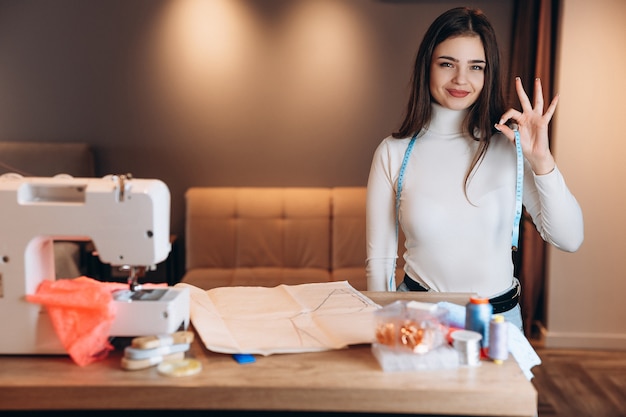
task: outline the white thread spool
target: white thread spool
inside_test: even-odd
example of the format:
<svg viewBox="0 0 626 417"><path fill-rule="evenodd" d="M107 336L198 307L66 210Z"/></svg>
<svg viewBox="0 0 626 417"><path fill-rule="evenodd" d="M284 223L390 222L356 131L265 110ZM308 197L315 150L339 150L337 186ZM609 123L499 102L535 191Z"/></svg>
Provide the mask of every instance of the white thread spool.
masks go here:
<svg viewBox="0 0 626 417"><path fill-rule="evenodd" d="M453 341L453 346L459 355L459 362L461 365L476 366L480 364L480 356L482 335L478 332L467 330L458 330L452 333L451 337Z"/></svg>
<svg viewBox="0 0 626 417"><path fill-rule="evenodd" d="M508 339L507 324L503 315L494 315L490 322L489 329L490 338L489 343L488 355L495 363L500 364L508 358Z"/></svg>

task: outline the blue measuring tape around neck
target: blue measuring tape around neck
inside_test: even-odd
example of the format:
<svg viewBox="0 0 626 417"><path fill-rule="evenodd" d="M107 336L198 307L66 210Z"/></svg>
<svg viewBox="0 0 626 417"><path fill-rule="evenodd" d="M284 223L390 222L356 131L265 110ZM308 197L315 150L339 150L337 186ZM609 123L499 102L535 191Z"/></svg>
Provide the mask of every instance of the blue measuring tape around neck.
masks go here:
<svg viewBox="0 0 626 417"><path fill-rule="evenodd" d="M396 242L396 247L397 247L399 235L399 219L400 199L404 181L404 177L409 157L412 151L417 137L417 133L415 133L411 139L405 152L399 175L397 182L397 187L395 203L395 220ZM388 286L388 291L395 291L394 283L395 271L396 267L396 263L394 260L394 265L391 272L389 279Z"/></svg>
<svg viewBox="0 0 626 417"><path fill-rule="evenodd" d="M516 189L515 196L516 200L515 207L515 218L513 223L512 236L512 250L517 251L519 242L519 225L521 220L522 210L523 183L524 167L523 155L521 146L520 135L516 129L514 132L515 137L516 155L517 166L516 173ZM406 168L411 153L414 147L417 136L417 132L411 139L405 152L398 178L395 205L395 218L396 240L396 247L399 236L399 220L400 198L403 187ZM388 287L388 291L395 291L394 285L394 281L396 265L395 261L389 278Z"/></svg>

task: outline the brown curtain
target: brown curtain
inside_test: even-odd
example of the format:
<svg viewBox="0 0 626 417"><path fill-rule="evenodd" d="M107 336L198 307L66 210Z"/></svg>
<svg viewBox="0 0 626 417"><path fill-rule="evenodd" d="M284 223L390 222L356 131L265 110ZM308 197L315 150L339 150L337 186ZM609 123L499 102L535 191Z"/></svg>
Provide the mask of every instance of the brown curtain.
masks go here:
<svg viewBox="0 0 626 417"><path fill-rule="evenodd" d="M519 101L514 87L514 78L519 75L532 102L533 96L533 79L541 78L546 106L554 95L555 52L558 29L560 0L517 0L514 5L513 31L510 68L507 92L510 106L520 109ZM522 314L524 322L524 333L530 338L533 331L533 323L538 322L545 324L544 293L545 287L545 261L546 245L536 230L529 216L524 213L520 235L520 248L516 256L516 273L522 285L521 302Z"/></svg>

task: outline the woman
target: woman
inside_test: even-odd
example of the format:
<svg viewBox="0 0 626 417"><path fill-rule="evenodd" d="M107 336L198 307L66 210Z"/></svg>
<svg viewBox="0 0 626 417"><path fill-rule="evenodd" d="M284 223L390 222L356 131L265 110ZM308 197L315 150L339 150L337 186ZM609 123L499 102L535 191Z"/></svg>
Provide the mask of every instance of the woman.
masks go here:
<svg viewBox="0 0 626 417"><path fill-rule="evenodd" d="M504 110L498 46L493 28L481 11L467 8L455 8L439 16L428 29L418 51L412 79L412 88L406 116L398 132L383 140L375 152L368 181L367 202L367 261L368 291L394 291L398 228L405 234L404 279L396 289L403 291L471 292L491 299L494 311L521 328L522 324L519 306L519 282L514 278L511 250L519 209L515 204L518 194L544 240L565 251L576 251L583 241L583 222L581 209L568 189L549 149L548 125L557 106L558 96L553 99L544 113L541 80L535 80L535 101L530 102L519 78L514 82L523 110ZM523 155L523 191L516 189L518 174L515 139L517 134Z"/></svg>

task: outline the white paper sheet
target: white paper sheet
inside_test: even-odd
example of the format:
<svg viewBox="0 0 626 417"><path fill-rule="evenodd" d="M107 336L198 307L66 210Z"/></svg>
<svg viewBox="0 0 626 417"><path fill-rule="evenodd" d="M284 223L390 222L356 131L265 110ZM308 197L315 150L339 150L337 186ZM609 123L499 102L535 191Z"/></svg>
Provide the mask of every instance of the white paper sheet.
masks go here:
<svg viewBox="0 0 626 417"><path fill-rule="evenodd" d="M340 282L306 284L290 286L282 285L273 288L261 287L223 287L206 291L197 287L182 283L175 286L189 287L191 299L190 315L193 325L207 349L215 352L232 354L239 353L267 355L273 354L317 351L342 348L354 344L372 343L374 339L374 311L380 307L344 281Z"/></svg>

